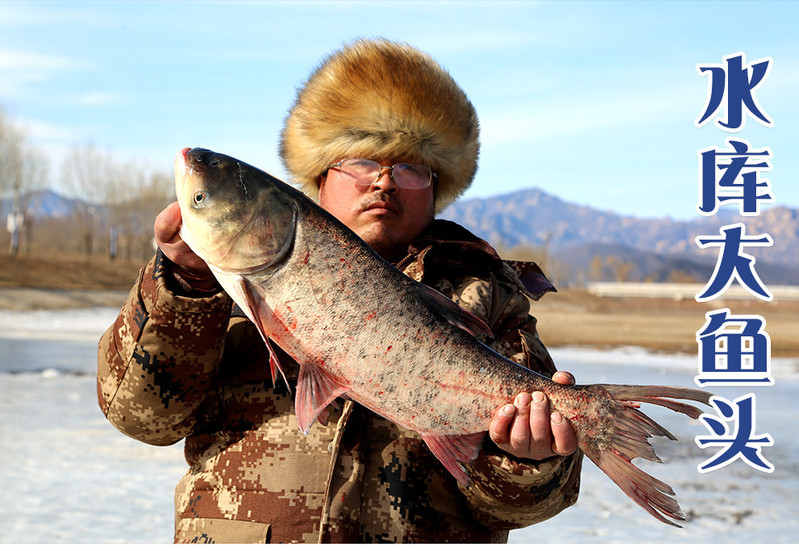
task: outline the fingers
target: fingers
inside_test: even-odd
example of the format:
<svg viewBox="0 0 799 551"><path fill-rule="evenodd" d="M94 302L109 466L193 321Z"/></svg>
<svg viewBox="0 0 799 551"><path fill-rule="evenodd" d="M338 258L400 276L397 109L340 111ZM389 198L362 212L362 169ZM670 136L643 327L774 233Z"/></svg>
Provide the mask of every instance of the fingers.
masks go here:
<svg viewBox="0 0 799 551"><path fill-rule="evenodd" d="M508 444L509 438L510 426L515 417L516 409L512 404L507 404L501 408L493 417L489 426L489 436L496 444L502 448Z"/></svg>
<svg viewBox="0 0 799 551"><path fill-rule="evenodd" d="M514 401L517 411L515 420L511 426L510 435L510 445L525 455L542 451L551 453L551 434L549 416L549 407L546 397L543 392L537 391L531 395L524 392L519 394Z"/></svg>
<svg viewBox="0 0 799 551"><path fill-rule="evenodd" d="M510 427L509 443L511 448L525 454L529 452L530 442L532 438L530 427L530 410L531 396L527 393L520 393L513 402L516 409L516 415L514 420Z"/></svg>
<svg viewBox="0 0 799 551"><path fill-rule="evenodd" d="M550 415L551 423L551 430L553 443L551 447L554 452L559 455L569 455L575 452L578 448L576 435L568 420L562 416L560 412L555 411Z"/></svg>
<svg viewBox="0 0 799 551"><path fill-rule="evenodd" d="M567 455L573 453L577 448L576 436L568 420L558 412L550 412L549 404L546 396L543 392L537 391L531 394L522 392L515 398L514 403L505 405L496 413L489 426L489 436L503 450L517 457L539 460L556 455Z"/></svg>
<svg viewBox="0 0 799 551"><path fill-rule="evenodd" d="M568 420L564 418L560 412L555 411L550 415L551 425L550 424L553 442L552 448L555 453L562 455L568 455L575 452L577 448L577 440L576 435ZM574 385L576 381L574 376L570 372L562 371L558 371L552 376L553 381L563 385Z"/></svg>

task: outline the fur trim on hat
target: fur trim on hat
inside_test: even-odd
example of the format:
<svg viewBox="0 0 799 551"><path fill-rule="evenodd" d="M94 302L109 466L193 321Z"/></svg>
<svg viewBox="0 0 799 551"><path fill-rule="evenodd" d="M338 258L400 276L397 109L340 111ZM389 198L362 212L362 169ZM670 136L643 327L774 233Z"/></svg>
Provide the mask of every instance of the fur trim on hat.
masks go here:
<svg viewBox="0 0 799 551"><path fill-rule="evenodd" d="M332 164L346 157L398 160L425 164L437 173L436 208L437 213L458 198L471 184L477 168L479 126L475 110L463 91L446 71L428 55L408 45L381 40L360 40L328 57L315 71L300 91L285 121L280 150L284 164L308 196L318 201L318 177Z"/></svg>

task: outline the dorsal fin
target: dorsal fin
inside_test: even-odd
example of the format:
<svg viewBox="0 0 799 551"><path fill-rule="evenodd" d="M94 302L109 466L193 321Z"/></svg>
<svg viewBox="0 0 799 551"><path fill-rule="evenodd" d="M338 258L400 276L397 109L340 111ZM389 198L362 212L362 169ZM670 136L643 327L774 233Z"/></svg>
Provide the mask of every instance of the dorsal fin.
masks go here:
<svg viewBox="0 0 799 551"><path fill-rule="evenodd" d="M476 338L481 339L484 337L493 337L493 333L486 323L471 313L465 310L454 302L441 293L432 288L425 285L419 285L423 292L422 295L427 301L435 312L446 321L457 327L469 333Z"/></svg>

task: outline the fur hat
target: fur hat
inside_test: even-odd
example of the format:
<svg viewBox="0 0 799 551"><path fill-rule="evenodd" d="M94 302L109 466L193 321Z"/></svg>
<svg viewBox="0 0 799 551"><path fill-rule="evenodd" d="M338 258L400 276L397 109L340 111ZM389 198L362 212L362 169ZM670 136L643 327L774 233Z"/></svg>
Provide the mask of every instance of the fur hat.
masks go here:
<svg viewBox="0 0 799 551"><path fill-rule="evenodd" d="M375 159L389 158L424 164L437 173L436 211L440 211L460 196L471 184L477 168L479 126L475 110L463 91L446 71L428 55L408 45L381 40L360 40L328 57L298 92L296 100L285 121L279 152L287 169L310 198L318 200L318 177L332 164L350 155Z"/></svg>

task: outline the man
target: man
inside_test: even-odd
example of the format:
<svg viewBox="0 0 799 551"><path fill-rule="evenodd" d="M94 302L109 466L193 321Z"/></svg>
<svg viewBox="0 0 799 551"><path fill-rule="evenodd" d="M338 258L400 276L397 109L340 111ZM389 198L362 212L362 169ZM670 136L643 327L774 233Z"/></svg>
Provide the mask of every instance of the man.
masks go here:
<svg viewBox="0 0 799 551"><path fill-rule="evenodd" d="M506 541L508 530L548 519L576 501L581 460L571 426L557 413L550 415L544 393L522 394L495 413L481 454L469 468L472 485L460 486L417 436L347 399L336 400L326 427L315 423L307 436L298 433L291 392L281 383L271 384L266 350L251 322L231 309L231 301L216 285L206 265L179 239L180 211L174 203L161 212L154 226L159 253L143 270L116 322L102 337L99 350L98 395L103 414L122 432L151 444L167 445L184 439L189 470L176 489L176 542ZM435 214L460 195L473 181L478 151L478 123L472 105L452 78L430 57L408 46L384 41L360 41L327 58L302 89L285 122L280 151L286 166L303 190L409 276L434 287L488 323L496 336L487 344L499 352L548 376L556 369L537 336L527 297L552 289L539 270L527 267L533 288L525 290L518 275L487 244L456 224L434 219ZM570 374L560 373L554 378L563 384L573 383ZM296 383L297 367L286 369L290 384Z"/></svg>

